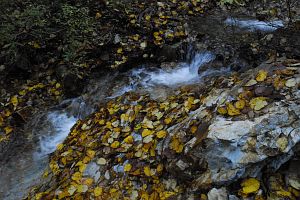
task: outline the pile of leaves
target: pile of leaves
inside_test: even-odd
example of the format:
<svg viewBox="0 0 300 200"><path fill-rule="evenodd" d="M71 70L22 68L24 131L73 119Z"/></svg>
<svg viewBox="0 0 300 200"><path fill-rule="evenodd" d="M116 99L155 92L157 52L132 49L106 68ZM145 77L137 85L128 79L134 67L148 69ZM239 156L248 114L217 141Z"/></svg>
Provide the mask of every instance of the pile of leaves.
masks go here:
<svg viewBox="0 0 300 200"><path fill-rule="evenodd" d="M189 141L193 138L197 139L196 145L201 145L206 136L210 121L214 116L220 114L234 119L240 117L251 118L250 111L255 115L263 114L264 107L279 100L278 94L284 93L288 95L290 91L297 90L300 84L298 67L290 67L286 64L278 68L258 71L254 79L250 77L244 79L236 74L230 77L220 77L207 82L205 89L199 89L197 84L190 87L183 87L165 101L157 101L150 99L148 95L141 95L133 93L126 94L111 101L87 118L83 120L79 120L73 128L63 144L59 144L50 161L50 171L46 171L44 176L50 178L45 183L34 188L27 199L61 199L70 197L77 199L166 199L187 193L193 181L183 179L184 172L178 174L168 161L178 158L188 158ZM214 88L232 88L238 86L238 91L245 91L238 95L236 100L232 97L225 97L224 107L205 107L207 92ZM256 179L248 179L241 183L241 188L238 195L244 197L256 196L258 198L263 198L262 193L258 192L260 188L260 182ZM279 194L292 199L299 194L297 188L290 192L281 187ZM258 94L256 88L264 86L274 87L273 96L268 92ZM186 121L187 118L199 108L204 109L201 113L205 116ZM198 165L193 168L193 177L207 169L201 169ZM198 188L198 192L193 191L194 196L202 197L203 188ZM182 127L175 127L179 124L185 125Z"/></svg>
<svg viewBox="0 0 300 200"><path fill-rule="evenodd" d="M47 105L44 99L47 98L47 104L56 103L61 100L62 90L61 83L57 82L57 80L47 80L38 83L30 82L22 86L16 94L11 96L7 96L1 99L0 110L0 143L5 141L7 142L15 130L17 125L28 121L34 113L36 106L45 106Z"/></svg>

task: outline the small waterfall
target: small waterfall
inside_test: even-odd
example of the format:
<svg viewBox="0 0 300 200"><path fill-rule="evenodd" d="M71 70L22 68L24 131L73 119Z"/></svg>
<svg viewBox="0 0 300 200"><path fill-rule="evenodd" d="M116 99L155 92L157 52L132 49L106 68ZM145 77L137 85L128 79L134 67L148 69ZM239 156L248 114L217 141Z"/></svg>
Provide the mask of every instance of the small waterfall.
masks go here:
<svg viewBox="0 0 300 200"><path fill-rule="evenodd" d="M78 119L73 116L69 116L65 113L64 112L54 111L56 112L51 112L47 115L47 119L49 123L49 127L46 128L45 133L40 136L40 145L39 143L40 149L36 155L39 157L43 157L48 155L56 150L56 146L60 143L64 142L63 141L68 135L71 129Z"/></svg>
<svg viewBox="0 0 300 200"><path fill-rule="evenodd" d="M187 58L189 58L189 62L180 63L172 69L150 68L143 67L136 69L130 71L128 76L130 80L129 83L116 92L108 98L114 98L123 94L127 92L136 90L140 88L147 89L151 88L153 89L158 86L173 87L180 86L186 84L190 84L199 81L198 69L204 64L209 62L215 58L214 54L207 52L202 53L194 52L192 48L189 48L188 54ZM190 58L193 54L193 58L191 60Z"/></svg>

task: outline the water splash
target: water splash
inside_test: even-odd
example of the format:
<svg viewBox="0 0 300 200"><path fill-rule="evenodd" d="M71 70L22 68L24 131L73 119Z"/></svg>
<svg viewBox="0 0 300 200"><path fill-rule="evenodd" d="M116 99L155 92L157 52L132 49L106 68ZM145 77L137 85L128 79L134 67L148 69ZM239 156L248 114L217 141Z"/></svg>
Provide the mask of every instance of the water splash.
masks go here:
<svg viewBox="0 0 300 200"><path fill-rule="evenodd" d="M226 24L231 25L238 26L241 28L248 29L246 30L253 31L258 31L256 30L267 32L271 32L276 30L279 28L284 27L284 25L282 21L280 20L276 20L268 22L256 20L250 19L245 20L233 18L227 18L225 21Z"/></svg>
<svg viewBox="0 0 300 200"><path fill-rule="evenodd" d="M128 75L130 79L129 84L123 87L112 95L112 96L108 98L114 98L123 94L130 91L136 90L139 88L153 88L157 86L164 86L171 87L178 86L195 82L199 80L198 69L204 64L214 59L216 57L212 53L208 52L203 53L196 53L194 57L189 64L188 62L182 63L177 66L171 70L167 70L155 68L146 68L144 67L130 71L129 75Z"/></svg>
<svg viewBox="0 0 300 200"><path fill-rule="evenodd" d="M38 158L39 157L43 157L48 155L56 150L56 146L60 143L64 142L63 141L68 135L71 129L78 119L72 116L68 116L66 113L55 111L56 112L49 113L47 117L48 123L49 121L49 127L51 127L47 129L47 133L40 136L40 149L37 153Z"/></svg>

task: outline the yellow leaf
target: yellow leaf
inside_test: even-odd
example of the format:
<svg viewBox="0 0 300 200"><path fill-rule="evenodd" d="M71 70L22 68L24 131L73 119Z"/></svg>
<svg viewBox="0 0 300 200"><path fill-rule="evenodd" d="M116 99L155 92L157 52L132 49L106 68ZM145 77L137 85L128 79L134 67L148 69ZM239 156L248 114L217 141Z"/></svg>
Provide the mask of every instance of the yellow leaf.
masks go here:
<svg viewBox="0 0 300 200"><path fill-rule="evenodd" d="M256 81L260 82L264 81L267 77L268 72L264 70L260 70L257 75L256 77Z"/></svg>
<svg viewBox="0 0 300 200"><path fill-rule="evenodd" d="M127 136L124 140L124 142L128 144L132 144L134 141L133 136L129 135L131 136Z"/></svg>
<svg viewBox="0 0 300 200"><path fill-rule="evenodd" d="M281 191L276 191L276 195L277 194L282 197L285 197L289 199L293 199L293 194L292 196L291 192L283 190L279 190Z"/></svg>
<svg viewBox="0 0 300 200"><path fill-rule="evenodd" d="M148 129L144 129L142 133L142 137L145 137L150 135L153 134L153 131L152 131Z"/></svg>
<svg viewBox="0 0 300 200"><path fill-rule="evenodd" d="M167 134L168 133L164 130L162 130L156 133L157 138L165 138Z"/></svg>
<svg viewBox="0 0 300 200"><path fill-rule="evenodd" d="M132 165L128 163L129 164L125 164L124 169L125 172L129 172L132 168Z"/></svg>
<svg viewBox="0 0 300 200"><path fill-rule="evenodd" d="M145 18L147 21L150 21L151 17L150 15L146 15Z"/></svg>
<svg viewBox="0 0 300 200"><path fill-rule="evenodd" d="M171 123L172 122L172 118L169 117L164 120L165 124L167 124L167 125Z"/></svg>
<svg viewBox="0 0 300 200"><path fill-rule="evenodd" d="M241 110L245 107L246 103L245 100L240 100L236 102L235 101L235 106L236 108Z"/></svg>
<svg viewBox="0 0 300 200"><path fill-rule="evenodd" d="M98 19L102 17L102 14L99 12L97 12L95 18Z"/></svg>
<svg viewBox="0 0 300 200"><path fill-rule="evenodd" d="M13 128L11 127L5 127L4 130L6 134L8 134L12 132L13 130Z"/></svg>
<svg viewBox="0 0 300 200"><path fill-rule="evenodd" d="M88 178L84 180L83 183L88 186L91 186L93 184L94 180L93 178Z"/></svg>
<svg viewBox="0 0 300 200"><path fill-rule="evenodd" d="M88 155L91 159L94 158L95 154L95 151L91 150L87 150L87 157Z"/></svg>
<svg viewBox="0 0 300 200"><path fill-rule="evenodd" d="M111 145L112 148L118 148L120 146L120 142L116 141L114 141Z"/></svg>
<svg viewBox="0 0 300 200"><path fill-rule="evenodd" d="M86 185L78 185L77 188L78 193L84 193L88 190L88 186Z"/></svg>
<svg viewBox="0 0 300 200"><path fill-rule="evenodd" d="M16 108L19 102L17 96L16 95L12 97L11 97L10 101L13 105L15 109Z"/></svg>
<svg viewBox="0 0 300 200"><path fill-rule="evenodd" d="M194 134L195 134L198 128L197 126L192 126L190 129L191 133Z"/></svg>
<svg viewBox="0 0 300 200"><path fill-rule="evenodd" d="M97 187L94 189L94 193L95 197L100 197L98 196L102 195L103 191L103 188L101 187Z"/></svg>
<svg viewBox="0 0 300 200"><path fill-rule="evenodd" d="M218 107L217 112L222 115L226 115L227 113L227 109L223 107Z"/></svg>
<svg viewBox="0 0 300 200"><path fill-rule="evenodd" d="M181 153L183 151L183 147L184 147L182 143L177 137L173 137L171 142L170 144L170 148L176 152L177 153Z"/></svg>
<svg viewBox="0 0 300 200"><path fill-rule="evenodd" d="M63 150L61 149L65 146L62 144L58 144L57 146L57 150L60 150L58 151Z"/></svg>
<svg viewBox="0 0 300 200"><path fill-rule="evenodd" d="M19 95L24 96L26 94L26 90L21 90L20 92L19 90Z"/></svg>
<svg viewBox="0 0 300 200"><path fill-rule="evenodd" d="M260 187L260 183L257 179L253 178L251 178L244 180L241 184L242 187L241 192L241 193L247 195L252 193L256 193L259 189Z"/></svg>
<svg viewBox="0 0 300 200"><path fill-rule="evenodd" d="M145 166L144 169L144 174L147 176L151 176L151 170L149 166Z"/></svg>
<svg viewBox="0 0 300 200"><path fill-rule="evenodd" d="M81 180L82 176L80 172L75 172L72 176L72 180L77 181L75 182L79 182Z"/></svg>
<svg viewBox="0 0 300 200"><path fill-rule="evenodd" d="M118 54L122 54L123 50L122 48L118 48L117 52Z"/></svg>
<svg viewBox="0 0 300 200"><path fill-rule="evenodd" d="M241 114L239 110L236 108L230 103L228 103L227 106L228 115L233 116L240 115Z"/></svg>
<svg viewBox="0 0 300 200"><path fill-rule="evenodd" d="M258 111L262 109L263 108L268 105L268 104L265 97L258 97L251 99L250 103L249 103L251 108L256 111Z"/></svg>
<svg viewBox="0 0 300 200"><path fill-rule="evenodd" d="M0 114L0 127L4 125L3 124L4 120L2 116Z"/></svg>
<svg viewBox="0 0 300 200"><path fill-rule="evenodd" d="M163 165L161 164L160 163L157 167L157 172L159 173L163 171Z"/></svg>
<svg viewBox="0 0 300 200"><path fill-rule="evenodd" d="M137 34L133 36L133 40L138 41L139 39L139 35Z"/></svg>
<svg viewBox="0 0 300 200"><path fill-rule="evenodd" d="M40 44L36 41L33 42L33 47L38 49L41 48Z"/></svg>

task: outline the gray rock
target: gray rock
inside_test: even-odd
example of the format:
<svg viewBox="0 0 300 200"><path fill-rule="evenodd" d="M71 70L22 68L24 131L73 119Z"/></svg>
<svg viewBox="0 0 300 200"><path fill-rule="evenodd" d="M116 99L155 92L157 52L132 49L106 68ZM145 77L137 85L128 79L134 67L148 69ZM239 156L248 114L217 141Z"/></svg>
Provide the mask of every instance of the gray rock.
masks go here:
<svg viewBox="0 0 300 200"><path fill-rule="evenodd" d="M208 200L228 200L228 196L227 191L224 187L219 189L214 188L209 191L207 197L208 195Z"/></svg>

